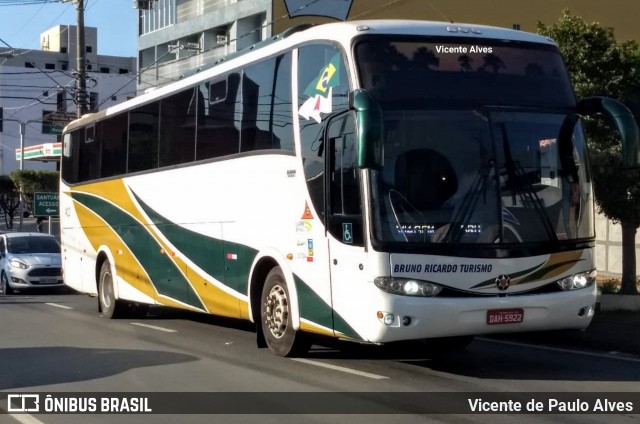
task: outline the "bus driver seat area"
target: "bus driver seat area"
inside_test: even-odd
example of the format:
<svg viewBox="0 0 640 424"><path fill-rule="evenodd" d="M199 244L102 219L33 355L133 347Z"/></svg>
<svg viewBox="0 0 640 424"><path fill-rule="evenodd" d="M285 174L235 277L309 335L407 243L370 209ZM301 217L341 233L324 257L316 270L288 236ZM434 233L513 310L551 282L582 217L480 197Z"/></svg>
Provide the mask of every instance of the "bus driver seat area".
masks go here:
<svg viewBox="0 0 640 424"><path fill-rule="evenodd" d="M399 155L395 163L395 187L416 210L423 212L440 209L445 202L457 191L458 185L456 174L448 159L443 155L431 149L414 149Z"/></svg>

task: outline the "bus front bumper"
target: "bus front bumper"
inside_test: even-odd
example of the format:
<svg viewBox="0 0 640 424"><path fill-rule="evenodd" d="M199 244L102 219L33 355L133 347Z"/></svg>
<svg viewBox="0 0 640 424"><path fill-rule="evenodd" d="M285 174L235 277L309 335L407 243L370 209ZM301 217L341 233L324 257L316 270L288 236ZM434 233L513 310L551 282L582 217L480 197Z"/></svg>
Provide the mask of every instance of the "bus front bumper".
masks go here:
<svg viewBox="0 0 640 424"><path fill-rule="evenodd" d="M591 323L595 309L597 289L595 285L579 290L547 294L519 295L500 297L447 298L420 298L385 294L383 304L377 311L370 311L378 317L378 321L364 338L370 342L381 343L405 340L415 340L442 337L570 329L584 329Z"/></svg>

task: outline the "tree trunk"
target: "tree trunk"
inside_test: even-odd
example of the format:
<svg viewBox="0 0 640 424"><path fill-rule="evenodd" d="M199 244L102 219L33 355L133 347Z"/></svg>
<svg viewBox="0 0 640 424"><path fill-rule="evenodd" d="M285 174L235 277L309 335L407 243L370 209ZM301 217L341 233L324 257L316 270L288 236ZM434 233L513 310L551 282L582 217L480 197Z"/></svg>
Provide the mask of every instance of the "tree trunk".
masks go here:
<svg viewBox="0 0 640 424"><path fill-rule="evenodd" d="M622 233L622 276L621 287L619 293L622 294L638 294L638 290L636 284L636 267L635 244L635 238L637 229L636 225L621 221Z"/></svg>

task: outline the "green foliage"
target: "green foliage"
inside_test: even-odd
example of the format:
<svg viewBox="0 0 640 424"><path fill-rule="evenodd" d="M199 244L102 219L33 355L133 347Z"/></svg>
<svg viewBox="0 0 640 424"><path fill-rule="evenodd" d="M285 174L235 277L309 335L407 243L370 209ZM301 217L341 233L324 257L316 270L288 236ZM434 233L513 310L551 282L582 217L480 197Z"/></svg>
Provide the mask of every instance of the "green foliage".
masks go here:
<svg viewBox="0 0 640 424"><path fill-rule="evenodd" d="M29 209L33 209L29 206L33 203L33 193L38 192L59 192L59 172L55 171L31 170L19 170L11 173L9 177L19 189L21 194L25 200L25 204L27 204Z"/></svg>
<svg viewBox="0 0 640 424"><path fill-rule="evenodd" d="M628 106L638 122L640 115L640 47L636 41L617 42L615 38L613 29L603 27L596 23L587 23L580 17L571 15L568 10L564 10L560 20L551 26L538 22L538 32L553 39L557 44L563 56L571 77L577 97L606 96L618 99ZM619 134L601 119L584 119L590 156L595 195L599 211L614 222L623 224L623 249L633 249L636 230L640 225L640 170L623 170ZM637 292L635 286L635 255L626 253L627 261L623 266L622 292Z"/></svg>
<svg viewBox="0 0 640 424"><path fill-rule="evenodd" d="M0 208L3 210L6 229L13 229L13 218L19 206L18 193L16 186L8 176L4 175L0 175Z"/></svg>

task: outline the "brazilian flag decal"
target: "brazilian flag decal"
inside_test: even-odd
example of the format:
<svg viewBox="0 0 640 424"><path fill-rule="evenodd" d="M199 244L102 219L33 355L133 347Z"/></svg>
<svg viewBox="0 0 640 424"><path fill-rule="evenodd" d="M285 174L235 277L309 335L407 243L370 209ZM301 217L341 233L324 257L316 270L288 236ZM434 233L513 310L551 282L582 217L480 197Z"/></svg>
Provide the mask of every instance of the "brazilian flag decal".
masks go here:
<svg viewBox="0 0 640 424"><path fill-rule="evenodd" d="M321 113L332 113L332 88L340 84L342 60L338 52L330 61L319 73L317 77L309 83L303 94L310 96L301 106L298 113L307 120L313 118L317 123L321 123Z"/></svg>

